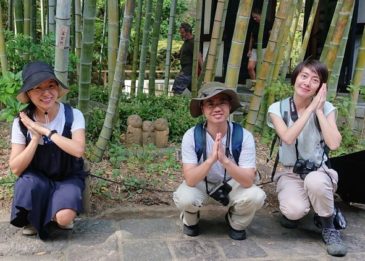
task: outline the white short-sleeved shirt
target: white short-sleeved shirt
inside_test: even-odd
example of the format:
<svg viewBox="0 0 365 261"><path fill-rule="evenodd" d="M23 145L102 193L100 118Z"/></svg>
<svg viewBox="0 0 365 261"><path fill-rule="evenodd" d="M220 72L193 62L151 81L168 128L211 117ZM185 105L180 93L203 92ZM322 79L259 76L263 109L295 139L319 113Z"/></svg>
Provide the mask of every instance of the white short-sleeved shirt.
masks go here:
<svg viewBox="0 0 365 261"><path fill-rule="evenodd" d="M242 168L256 168L256 157L255 144L253 136L249 131L243 129L243 135L242 148L240 156L238 165ZM192 127L184 134L182 142L182 162L192 164L198 164L203 162L203 155L199 162L195 151L194 132L195 127ZM209 182L216 183L221 182L223 179L225 169L218 160L213 165L208 174L207 178ZM207 156L211 153L214 142L214 138L207 133L206 140L206 144ZM226 142L226 134L222 139L222 142L225 146ZM233 127L230 121L231 136L232 138ZM230 143L230 150L232 155L232 149ZM229 178L228 172L226 177ZM234 162L234 158L230 159Z"/></svg>
<svg viewBox="0 0 365 261"><path fill-rule="evenodd" d="M318 165L321 165L322 161L325 162L327 159L326 155L323 154L323 143L321 143L322 137L315 122L315 113L312 113L309 119L297 139L298 143L298 148L299 158L312 161ZM289 145L282 142L282 143L279 149L279 161L285 166L293 166L297 160L295 147L295 143ZM269 107L268 112L267 119L267 123L269 127L274 128L269 113L271 113L281 118L282 118L280 107L280 101L274 103ZM326 101L324 105L324 115L327 116L333 111L337 110L331 103ZM293 122L290 117L290 111L289 113L289 126L292 126Z"/></svg>
<svg viewBox="0 0 365 261"><path fill-rule="evenodd" d="M51 130L57 130L58 133L62 134L65 123L65 111L63 103L60 103L60 107L57 114L55 118L44 127L46 127ZM15 118L12 125L11 142L14 144L26 144L26 138L21 131L19 123L19 118ZM85 120L83 114L78 109L72 108L73 112L73 115L74 119L71 128L71 132L73 132L79 129L85 129ZM43 139L40 139L39 145L43 145Z"/></svg>

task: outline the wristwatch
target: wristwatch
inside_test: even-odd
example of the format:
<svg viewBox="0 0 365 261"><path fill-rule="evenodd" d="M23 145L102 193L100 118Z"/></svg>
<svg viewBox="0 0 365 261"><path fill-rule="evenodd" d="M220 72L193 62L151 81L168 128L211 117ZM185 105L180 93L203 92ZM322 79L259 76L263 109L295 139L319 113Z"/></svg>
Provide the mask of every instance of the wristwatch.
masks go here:
<svg viewBox="0 0 365 261"><path fill-rule="evenodd" d="M57 133L57 130L51 130L47 137L48 137L49 140L53 134Z"/></svg>

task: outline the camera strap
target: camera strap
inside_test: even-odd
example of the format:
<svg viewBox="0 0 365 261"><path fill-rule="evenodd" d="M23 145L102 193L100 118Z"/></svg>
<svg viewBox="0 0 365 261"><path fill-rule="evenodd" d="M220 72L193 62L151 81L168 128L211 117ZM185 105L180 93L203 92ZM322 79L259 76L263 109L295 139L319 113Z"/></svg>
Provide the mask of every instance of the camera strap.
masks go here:
<svg viewBox="0 0 365 261"><path fill-rule="evenodd" d="M227 128L225 150L225 155L228 157L230 157L230 151L229 149L231 137L230 125L228 121L227 122ZM203 127L203 158L204 162L207 158L206 147L206 122ZM209 191L208 186L208 181L206 176L204 179L205 180L206 190L207 194L209 195L211 191ZM226 181L226 168L224 171L223 183L227 182Z"/></svg>
<svg viewBox="0 0 365 261"><path fill-rule="evenodd" d="M294 102L293 97L290 97L289 102L290 116L292 121L294 122L299 119L295 103ZM295 146L296 154L296 158L298 161L299 156L298 147L298 138L296 138Z"/></svg>

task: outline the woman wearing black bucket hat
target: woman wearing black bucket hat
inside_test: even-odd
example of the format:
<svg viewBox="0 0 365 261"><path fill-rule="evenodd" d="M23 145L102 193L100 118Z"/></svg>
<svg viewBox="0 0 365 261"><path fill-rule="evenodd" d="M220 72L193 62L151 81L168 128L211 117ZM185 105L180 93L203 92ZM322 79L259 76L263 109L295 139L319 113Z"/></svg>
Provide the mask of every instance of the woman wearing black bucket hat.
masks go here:
<svg viewBox="0 0 365 261"><path fill-rule="evenodd" d="M53 68L44 62L36 61L25 65L22 72L23 84L17 96L18 101L29 104L13 122L11 139L12 145L9 163L11 170L18 178L15 184L11 218L11 224L18 227L23 227L23 235L30 235L38 234L41 239L47 238L49 225L54 222L62 229L72 229L73 221L77 214L82 211L82 192L84 188L84 178L86 174L84 170L82 157L85 149L85 119L80 111L57 100L68 92L68 88L55 76Z"/></svg>

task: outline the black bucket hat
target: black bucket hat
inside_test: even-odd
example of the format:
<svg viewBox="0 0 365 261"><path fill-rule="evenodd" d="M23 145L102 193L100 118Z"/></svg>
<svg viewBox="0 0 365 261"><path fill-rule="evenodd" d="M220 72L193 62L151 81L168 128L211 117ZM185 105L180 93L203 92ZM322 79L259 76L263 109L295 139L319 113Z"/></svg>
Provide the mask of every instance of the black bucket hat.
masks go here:
<svg viewBox="0 0 365 261"><path fill-rule="evenodd" d="M54 69L48 64L44 62L40 61L37 61L26 64L23 68L22 75L23 84L16 98L23 103L29 103L29 98L27 94L28 91L34 88L43 82L52 79L58 82L59 92L58 98L62 97L69 91L67 87L56 77L54 73Z"/></svg>
<svg viewBox="0 0 365 261"><path fill-rule="evenodd" d="M239 97L235 90L226 87L223 83L219 82L207 82L209 83L205 83L199 91L198 96L197 98L193 98L190 103L190 112L193 117L197 117L201 115L202 113L201 107L201 103L202 101L210 98L218 94L223 93L229 96L230 98L230 103L231 107L230 112L231 113L241 106L240 102Z"/></svg>

